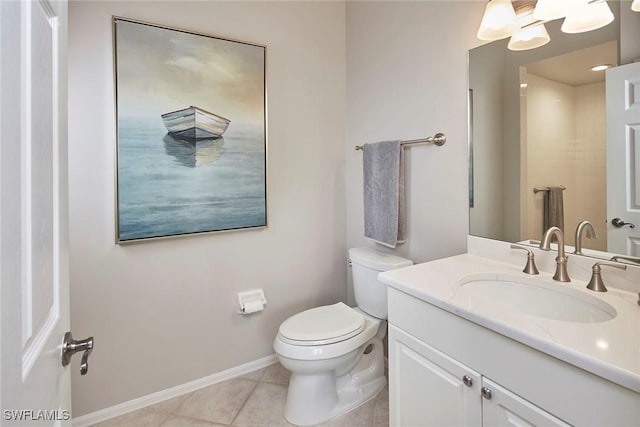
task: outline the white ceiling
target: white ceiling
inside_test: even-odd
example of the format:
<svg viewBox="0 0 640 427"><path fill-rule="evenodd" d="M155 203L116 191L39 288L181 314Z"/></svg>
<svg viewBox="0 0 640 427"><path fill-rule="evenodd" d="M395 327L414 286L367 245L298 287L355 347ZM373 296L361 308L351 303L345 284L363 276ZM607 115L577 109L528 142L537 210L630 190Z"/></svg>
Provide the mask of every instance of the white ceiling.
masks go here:
<svg viewBox="0 0 640 427"><path fill-rule="evenodd" d="M614 40L606 43L575 51L562 55L535 62L527 65L527 72L533 74L555 81L573 86L577 86L604 81L605 75L605 71L594 72L589 69L595 65L607 64L617 65L617 41Z"/></svg>

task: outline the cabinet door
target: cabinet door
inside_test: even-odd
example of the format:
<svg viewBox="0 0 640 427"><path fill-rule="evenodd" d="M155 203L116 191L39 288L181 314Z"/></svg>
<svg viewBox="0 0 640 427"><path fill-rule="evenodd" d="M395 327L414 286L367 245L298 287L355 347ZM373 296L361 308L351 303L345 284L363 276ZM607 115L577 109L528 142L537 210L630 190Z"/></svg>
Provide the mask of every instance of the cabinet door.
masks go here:
<svg viewBox="0 0 640 427"><path fill-rule="evenodd" d="M562 426L566 427L570 425L555 417L529 402L484 377L482 378L483 394L483 408L482 413L483 423L483 427L507 427ZM490 394L486 393L485 388L487 389Z"/></svg>
<svg viewBox="0 0 640 427"><path fill-rule="evenodd" d="M406 427L431 426L443 427L448 426L480 427L482 418L480 390L481 376L477 373L394 326L389 326L389 359L390 425Z"/></svg>

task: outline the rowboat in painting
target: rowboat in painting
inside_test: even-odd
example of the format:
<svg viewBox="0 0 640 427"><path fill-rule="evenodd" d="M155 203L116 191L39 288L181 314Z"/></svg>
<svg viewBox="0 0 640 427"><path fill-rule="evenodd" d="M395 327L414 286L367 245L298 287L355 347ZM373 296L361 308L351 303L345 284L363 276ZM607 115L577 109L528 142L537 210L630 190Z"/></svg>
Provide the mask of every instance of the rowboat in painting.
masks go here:
<svg viewBox="0 0 640 427"><path fill-rule="evenodd" d="M195 106L191 106L187 108L167 113L161 115L164 124L168 131L174 138L190 142L195 142L203 140L208 140L220 138L229 126L230 120L228 119Z"/></svg>

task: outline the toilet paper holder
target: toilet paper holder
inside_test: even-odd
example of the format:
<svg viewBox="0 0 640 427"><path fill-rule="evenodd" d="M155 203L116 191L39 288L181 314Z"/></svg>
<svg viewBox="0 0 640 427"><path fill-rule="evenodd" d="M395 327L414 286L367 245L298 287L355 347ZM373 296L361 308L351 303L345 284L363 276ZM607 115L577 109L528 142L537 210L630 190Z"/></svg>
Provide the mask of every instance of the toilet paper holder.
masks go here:
<svg viewBox="0 0 640 427"><path fill-rule="evenodd" d="M239 313L243 315L254 313L263 310L267 302L264 293L263 289L256 289L254 290L246 291L238 293Z"/></svg>

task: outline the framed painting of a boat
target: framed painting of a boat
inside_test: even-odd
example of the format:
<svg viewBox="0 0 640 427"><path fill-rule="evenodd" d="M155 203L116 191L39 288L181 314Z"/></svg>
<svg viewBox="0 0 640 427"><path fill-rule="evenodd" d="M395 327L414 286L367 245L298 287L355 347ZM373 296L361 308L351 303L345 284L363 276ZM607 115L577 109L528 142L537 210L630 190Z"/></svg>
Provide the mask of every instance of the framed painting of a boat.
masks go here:
<svg viewBox="0 0 640 427"><path fill-rule="evenodd" d="M239 41L117 17L113 17L116 121L116 244L214 232L267 227L266 160L266 46Z"/></svg>

